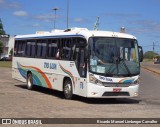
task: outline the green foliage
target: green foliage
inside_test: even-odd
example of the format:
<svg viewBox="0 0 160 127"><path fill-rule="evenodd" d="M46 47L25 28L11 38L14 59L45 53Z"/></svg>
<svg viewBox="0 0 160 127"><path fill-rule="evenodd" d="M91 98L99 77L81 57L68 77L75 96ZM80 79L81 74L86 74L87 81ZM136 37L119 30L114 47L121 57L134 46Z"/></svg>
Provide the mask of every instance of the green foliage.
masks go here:
<svg viewBox="0 0 160 127"><path fill-rule="evenodd" d="M155 58L160 59L160 55L156 55Z"/></svg>
<svg viewBox="0 0 160 127"><path fill-rule="evenodd" d="M144 54L144 58L147 59L154 59L152 58L158 55L159 54L152 52L154 51L148 51Z"/></svg>
<svg viewBox="0 0 160 127"><path fill-rule="evenodd" d="M9 53L9 54L13 55L13 48L12 48Z"/></svg>
<svg viewBox="0 0 160 127"><path fill-rule="evenodd" d="M10 61L0 61L0 67L2 67L11 68L12 66L12 62Z"/></svg>
<svg viewBox="0 0 160 127"><path fill-rule="evenodd" d="M0 40L0 56L1 54L2 52L3 54L3 44Z"/></svg>
<svg viewBox="0 0 160 127"><path fill-rule="evenodd" d="M5 30L4 32L3 25L1 19L0 20L0 35L5 35Z"/></svg>
<svg viewBox="0 0 160 127"><path fill-rule="evenodd" d="M4 30L0 30L0 35L5 35L5 31Z"/></svg>

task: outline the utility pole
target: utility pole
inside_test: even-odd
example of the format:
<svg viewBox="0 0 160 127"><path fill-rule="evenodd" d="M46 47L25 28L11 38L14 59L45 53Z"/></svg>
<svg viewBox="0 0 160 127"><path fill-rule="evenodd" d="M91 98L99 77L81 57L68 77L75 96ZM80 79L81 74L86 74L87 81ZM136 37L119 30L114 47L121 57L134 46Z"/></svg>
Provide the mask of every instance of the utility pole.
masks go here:
<svg viewBox="0 0 160 127"><path fill-rule="evenodd" d="M56 8L52 8L54 9L51 9L55 11L54 24L54 30L56 27L56 11L60 9Z"/></svg>
<svg viewBox="0 0 160 127"><path fill-rule="evenodd" d="M153 41L153 53L155 49L155 43Z"/></svg>
<svg viewBox="0 0 160 127"><path fill-rule="evenodd" d="M69 27L69 0L67 0L67 30Z"/></svg>
<svg viewBox="0 0 160 127"><path fill-rule="evenodd" d="M99 21L99 17L97 17L97 19L95 23L94 24L94 30L98 30L99 28L99 23L100 25Z"/></svg>

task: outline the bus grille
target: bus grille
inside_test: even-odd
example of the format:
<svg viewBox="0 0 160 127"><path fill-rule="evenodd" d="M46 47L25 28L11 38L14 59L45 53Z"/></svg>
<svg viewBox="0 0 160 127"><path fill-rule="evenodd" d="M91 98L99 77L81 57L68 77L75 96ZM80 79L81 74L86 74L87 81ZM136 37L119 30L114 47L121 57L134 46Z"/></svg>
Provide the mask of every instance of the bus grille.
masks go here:
<svg viewBox="0 0 160 127"><path fill-rule="evenodd" d="M112 83L104 83L102 84L106 87L128 87L132 85L130 84L124 84Z"/></svg>
<svg viewBox="0 0 160 127"><path fill-rule="evenodd" d="M127 92L106 92L101 96L129 96L129 93Z"/></svg>

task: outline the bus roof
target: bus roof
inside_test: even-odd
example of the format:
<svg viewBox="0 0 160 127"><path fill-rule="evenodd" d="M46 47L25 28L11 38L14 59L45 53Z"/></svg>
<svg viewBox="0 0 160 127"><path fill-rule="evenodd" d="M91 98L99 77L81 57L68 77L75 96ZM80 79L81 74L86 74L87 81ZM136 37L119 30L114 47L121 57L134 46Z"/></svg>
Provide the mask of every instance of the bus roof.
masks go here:
<svg viewBox="0 0 160 127"><path fill-rule="evenodd" d="M90 37L112 37L123 38L136 39L136 37L132 35L124 33L117 32L107 31L101 31L89 30L85 28L79 28L75 27L77 28L73 28L65 30L54 30L50 32L43 31L39 31L35 33L37 34L20 35L15 36L16 41L17 40L22 39L27 39L44 38L56 38L63 37L61 38L68 37L77 37L77 36L86 38L87 40Z"/></svg>

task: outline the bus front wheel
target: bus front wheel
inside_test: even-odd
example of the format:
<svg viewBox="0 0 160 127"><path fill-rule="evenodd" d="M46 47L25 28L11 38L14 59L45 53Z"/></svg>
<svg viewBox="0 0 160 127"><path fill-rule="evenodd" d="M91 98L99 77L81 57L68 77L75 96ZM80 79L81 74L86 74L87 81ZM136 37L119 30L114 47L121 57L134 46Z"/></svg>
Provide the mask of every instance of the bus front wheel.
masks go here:
<svg viewBox="0 0 160 127"><path fill-rule="evenodd" d="M32 73L28 73L27 78L27 87L30 91L31 90L33 89L33 84Z"/></svg>
<svg viewBox="0 0 160 127"><path fill-rule="evenodd" d="M73 95L72 84L71 80L67 80L69 79L65 80L63 89L64 95L66 99L72 99Z"/></svg>

